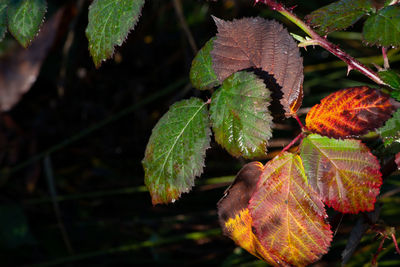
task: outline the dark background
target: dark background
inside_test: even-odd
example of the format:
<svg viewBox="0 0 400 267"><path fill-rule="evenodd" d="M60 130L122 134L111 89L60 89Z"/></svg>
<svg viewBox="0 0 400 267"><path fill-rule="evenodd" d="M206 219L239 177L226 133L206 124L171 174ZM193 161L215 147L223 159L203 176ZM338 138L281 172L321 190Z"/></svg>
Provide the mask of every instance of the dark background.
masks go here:
<svg viewBox="0 0 400 267"><path fill-rule="evenodd" d="M167 0L146 1L140 20L123 45L117 48L114 57L96 69L89 55L85 32L89 1L81 1L82 7L76 8L78 1L66 1L64 15L55 40L47 54L35 83L13 108L0 114L0 266L25 266L39 264L78 266L161 265L165 264L198 266L208 264L227 266L236 265L252 266L264 264L220 234L216 213L216 204L229 182L246 161L234 158L213 142L212 148L207 151L206 167L195 188L173 204L152 206L150 197L144 186L141 162L151 129L172 103L191 96L207 99L210 93L197 91L190 86L189 71L194 55L174 9L173 1ZM283 22L289 31L305 36L297 27L263 5L254 6L251 0L221 1L181 0L184 16L199 48L217 32L211 14L225 20L247 16L258 16ZM305 65L304 99L300 115L303 120L308 108L330 93L342 88L364 84L374 86L372 82L354 71L347 77L345 65L323 49L310 47L306 50L301 49ZM332 227L335 235L330 252L315 266L340 266L340 254L359 215L341 215L329 210ZM328 37L353 56L382 65L380 49L363 46L359 33L363 24L359 22L346 33L333 34ZM276 122L269 157L288 143L299 131L296 121L290 120ZM358 266L370 262L380 242L372 232L364 238L348 266ZM397 207L400 197L395 194L384 200L381 219L392 226L399 226L400 209ZM301 17L332 1L293 1L285 1L287 6L298 6L293 10ZM12 37L8 34L0 46L1 59L15 57L19 50ZM399 255L394 255L393 245L388 240L380 261L382 266L399 265ZM399 187L399 182L394 175L386 180L383 192ZM50 1L46 21L62 7L56 1ZM399 57L395 52L390 61L395 68ZM73 35L71 46L66 46L67 35Z"/></svg>

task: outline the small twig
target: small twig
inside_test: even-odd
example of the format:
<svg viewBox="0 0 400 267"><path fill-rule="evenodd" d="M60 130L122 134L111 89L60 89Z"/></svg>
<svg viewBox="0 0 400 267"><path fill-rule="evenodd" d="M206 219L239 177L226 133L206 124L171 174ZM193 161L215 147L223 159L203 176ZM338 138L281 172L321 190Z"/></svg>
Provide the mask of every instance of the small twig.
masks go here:
<svg viewBox="0 0 400 267"><path fill-rule="evenodd" d="M44 158L44 168L48 186L51 198L52 198L53 207L56 217L64 242L65 245L70 255L74 254L69 237L62 219L61 213L59 205L57 201L57 195L52 168L50 157L49 155Z"/></svg>
<svg viewBox="0 0 400 267"><path fill-rule="evenodd" d="M387 49L386 47L382 47L382 54L384 62L384 67L385 69L389 69L390 67L388 58L387 53Z"/></svg>
<svg viewBox="0 0 400 267"><path fill-rule="evenodd" d="M194 54L197 54L198 49L192 34L188 26L183 14L181 0L173 0L173 3L176 14L177 15L180 22L182 28L186 36Z"/></svg>
<svg viewBox="0 0 400 267"><path fill-rule="evenodd" d="M297 114L294 116L294 117L298 123L302 130L306 130L306 128L302 123L299 118Z"/></svg>
<svg viewBox="0 0 400 267"><path fill-rule="evenodd" d="M304 135L302 131L298 136L291 141L281 152L284 152L288 150L300 139L304 137Z"/></svg>
<svg viewBox="0 0 400 267"><path fill-rule="evenodd" d="M306 33L310 36L313 41L312 44L317 44L325 49L345 62L348 66L348 73L353 69L357 70L378 84L382 85L386 85L375 72L363 64L346 53L342 50L336 45L330 42L324 37L322 37L318 34L308 25L291 12L291 10L286 9L283 5L273 0L255 0L256 3L260 2L265 4L271 8L271 9L275 10L287 18L294 23Z"/></svg>
<svg viewBox="0 0 400 267"><path fill-rule="evenodd" d="M397 253L400 255L400 249L399 249L397 241L394 233L392 233L391 236L393 240L394 245Z"/></svg>
<svg viewBox="0 0 400 267"><path fill-rule="evenodd" d="M385 241L386 237L387 236L383 236L383 237L382 241L381 241L377 251L374 255L372 260L371 262L371 266L378 266L377 263L377 258L379 254L383 249L383 245Z"/></svg>

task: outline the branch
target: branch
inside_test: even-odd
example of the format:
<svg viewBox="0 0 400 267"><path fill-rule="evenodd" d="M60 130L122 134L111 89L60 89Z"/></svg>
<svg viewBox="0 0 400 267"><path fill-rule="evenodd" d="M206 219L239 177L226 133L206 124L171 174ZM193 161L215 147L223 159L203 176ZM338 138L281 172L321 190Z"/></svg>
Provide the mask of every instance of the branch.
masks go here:
<svg viewBox="0 0 400 267"><path fill-rule="evenodd" d="M357 70L378 84L382 85L386 85L375 72L357 60L352 57L342 50L336 45L330 42L324 37L322 37L318 34L308 25L300 19L288 9L281 4L273 0L255 0L256 3L261 2L268 6L272 9L280 13L295 24L311 37L311 40L313 44L319 45L325 49L345 62L348 66L348 73L353 69Z"/></svg>

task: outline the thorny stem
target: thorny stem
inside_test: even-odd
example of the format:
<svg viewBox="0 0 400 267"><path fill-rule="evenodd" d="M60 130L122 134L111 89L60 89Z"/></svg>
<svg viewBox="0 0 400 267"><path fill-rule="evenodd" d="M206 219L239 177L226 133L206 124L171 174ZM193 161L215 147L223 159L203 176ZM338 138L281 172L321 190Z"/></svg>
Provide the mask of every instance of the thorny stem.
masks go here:
<svg viewBox="0 0 400 267"><path fill-rule="evenodd" d="M384 62L384 67L385 69L389 69L390 67L388 58L387 53L387 49L386 47L382 47L382 54Z"/></svg>
<svg viewBox="0 0 400 267"><path fill-rule="evenodd" d="M255 0L255 3L261 2L268 6L272 9L278 12L294 23L313 39L314 43L319 45L325 49L345 62L348 66L348 73L353 69L357 70L378 84L382 85L386 85L375 72L357 60L352 57L342 50L336 45L330 42L324 37L322 37L318 34L308 25L300 19L288 9L281 4L273 0Z"/></svg>
<svg viewBox="0 0 400 267"><path fill-rule="evenodd" d="M284 152L288 150L300 139L304 137L304 133L302 131L300 134L295 137L297 138L295 138L284 148L283 149L281 152Z"/></svg>

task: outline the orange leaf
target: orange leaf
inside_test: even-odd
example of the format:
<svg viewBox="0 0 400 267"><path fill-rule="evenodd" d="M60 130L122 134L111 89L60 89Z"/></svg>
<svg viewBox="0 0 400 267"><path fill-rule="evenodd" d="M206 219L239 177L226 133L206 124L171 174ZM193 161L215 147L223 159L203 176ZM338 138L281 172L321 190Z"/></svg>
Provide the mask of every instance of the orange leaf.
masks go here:
<svg viewBox="0 0 400 267"><path fill-rule="evenodd" d="M218 78L221 82L234 73L238 71L250 68L259 68L271 75L276 79L276 83L280 86L283 93L283 97L280 102L288 115L296 112L301 104L303 96L302 85L304 77L303 74L303 62L297 44L284 27L276 21L270 21L259 17L253 18L245 18L238 20L226 21L213 17L218 29L217 38L214 42L214 48L211 52L213 63L213 67Z"/></svg>
<svg viewBox="0 0 400 267"><path fill-rule="evenodd" d="M253 223L254 232L264 248L282 259L289 264L297 266L304 266L316 261L327 252L329 246L332 238L332 233L329 226L326 222L327 215L325 211L324 206L317 193L309 186L300 156L284 152L266 164L256 189L250 201L249 208Z"/></svg>
<svg viewBox="0 0 400 267"><path fill-rule="evenodd" d="M282 264L282 261L264 248L252 231L252 222L253 222L247 207L251 196L255 189L259 178L263 171L263 165L258 162L252 162L245 165L239 172L231 186L226 190L225 195L218 203L218 212L220 224L223 230L224 234L231 238L238 245L245 249L252 254L260 258L273 265Z"/></svg>
<svg viewBox="0 0 400 267"><path fill-rule="evenodd" d="M389 96L378 90L365 86L344 89L336 92L322 99L320 104L315 105L308 113L306 119L306 126L311 131L323 135L336 138L344 138L354 136L362 135L381 126L391 115L395 108L391 103Z"/></svg>

